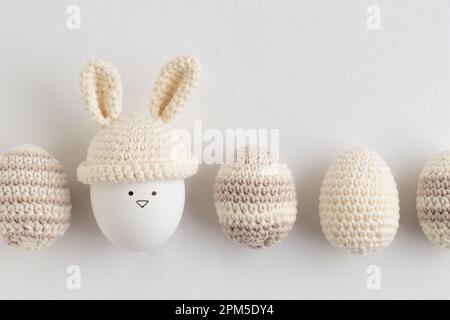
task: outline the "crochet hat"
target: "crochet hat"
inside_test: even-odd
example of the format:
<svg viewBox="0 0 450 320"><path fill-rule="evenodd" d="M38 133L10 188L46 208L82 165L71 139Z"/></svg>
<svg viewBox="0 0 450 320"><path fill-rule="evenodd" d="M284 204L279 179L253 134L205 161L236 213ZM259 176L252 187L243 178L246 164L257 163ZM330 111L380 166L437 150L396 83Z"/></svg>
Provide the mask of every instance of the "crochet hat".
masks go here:
<svg viewBox="0 0 450 320"><path fill-rule="evenodd" d="M191 95L197 84L199 71L196 60L190 57L180 56L169 62L163 67L157 80L152 94L150 107L151 115L121 115L122 103L122 90L120 77L116 68L111 65L99 60L89 63L81 74L81 87L85 105L93 120L100 124L101 128L94 137L89 146L86 160L78 167L78 178L80 182L87 184L129 183L156 180L163 180L184 179L196 173L198 169L198 162L186 149L182 142L177 138L168 124L180 110Z"/></svg>

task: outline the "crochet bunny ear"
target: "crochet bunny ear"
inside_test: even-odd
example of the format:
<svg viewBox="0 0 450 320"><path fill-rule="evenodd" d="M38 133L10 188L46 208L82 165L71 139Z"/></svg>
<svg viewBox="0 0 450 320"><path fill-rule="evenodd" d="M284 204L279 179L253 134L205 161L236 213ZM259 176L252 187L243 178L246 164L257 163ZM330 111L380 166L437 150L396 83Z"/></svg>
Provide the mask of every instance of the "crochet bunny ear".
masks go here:
<svg viewBox="0 0 450 320"><path fill-rule="evenodd" d="M162 119L165 122L170 122L173 118L184 105L193 92L197 85L199 70L197 62L193 57L181 56L170 61L162 68L153 90L151 101L151 112L154 117Z"/></svg>
<svg viewBox="0 0 450 320"><path fill-rule="evenodd" d="M119 74L115 66L100 60L94 60L87 64L81 75L80 81L81 85L81 89L86 108L89 112L93 120L102 126L108 125L118 118L122 109L122 87Z"/></svg>

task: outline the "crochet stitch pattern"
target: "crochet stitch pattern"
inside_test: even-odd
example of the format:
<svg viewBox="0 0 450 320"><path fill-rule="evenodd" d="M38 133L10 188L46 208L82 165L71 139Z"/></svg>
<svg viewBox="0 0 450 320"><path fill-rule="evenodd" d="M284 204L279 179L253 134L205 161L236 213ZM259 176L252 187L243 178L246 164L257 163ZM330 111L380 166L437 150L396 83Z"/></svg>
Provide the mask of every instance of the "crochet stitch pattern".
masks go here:
<svg viewBox="0 0 450 320"><path fill-rule="evenodd" d="M154 87L150 105L151 112L155 118L161 117L164 122L170 122L184 105L192 94L198 83L198 68L196 60L191 57L178 57L172 61L168 62L162 69Z"/></svg>
<svg viewBox="0 0 450 320"><path fill-rule="evenodd" d="M114 120L118 118L122 110L122 95L123 97L122 87L119 74L116 67L101 60L94 60L86 66L85 70L81 74L80 81L82 94L86 108L89 112L93 120L104 126L111 124Z"/></svg>
<svg viewBox="0 0 450 320"><path fill-rule="evenodd" d="M297 204L294 181L291 173L286 164L276 161L265 149L255 146L248 146L235 152L232 159L220 167L215 181L214 190L215 204L220 225L225 234L231 239L252 248L258 248L269 247L281 241L289 232L295 223L297 212Z"/></svg>
<svg viewBox="0 0 450 320"><path fill-rule="evenodd" d="M420 225L427 238L435 245L446 248L450 248L450 156L450 151L444 151L439 154L426 165L422 171L419 179L417 191L417 213Z"/></svg>
<svg viewBox="0 0 450 320"><path fill-rule="evenodd" d="M96 60L88 64L81 75L81 88L86 106L93 120L100 124L101 128L94 137L89 146L86 161L81 164L78 169L78 181L87 184L127 183L160 180L184 179L196 173L198 169L198 161L188 152L180 139L175 136L173 131L168 124L182 108L197 86L199 69L196 61L193 57L180 56L169 62L163 67L155 84L151 98L150 115L121 115L122 97L121 80L115 67L100 60Z"/></svg>
<svg viewBox="0 0 450 320"><path fill-rule="evenodd" d="M43 149L37 146L23 145L14 148L0 158L0 237L10 245L28 250L36 250L50 244L64 235L69 226L71 215L70 197L67 179L59 162Z"/></svg>
<svg viewBox="0 0 450 320"><path fill-rule="evenodd" d="M373 151L355 149L343 153L338 156L328 170L323 181L320 192L319 207L319 213L321 225L327 240L335 246L345 249L352 253L367 254L387 246L394 240L399 224L399 202L396 184L389 168L383 160Z"/></svg>

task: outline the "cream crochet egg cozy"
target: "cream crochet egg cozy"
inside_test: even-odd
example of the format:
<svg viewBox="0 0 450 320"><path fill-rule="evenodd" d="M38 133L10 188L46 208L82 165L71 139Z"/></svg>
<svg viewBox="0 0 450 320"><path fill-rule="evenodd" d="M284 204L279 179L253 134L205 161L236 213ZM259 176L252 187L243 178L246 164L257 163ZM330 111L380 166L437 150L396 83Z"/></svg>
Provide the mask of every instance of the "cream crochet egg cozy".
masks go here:
<svg viewBox="0 0 450 320"><path fill-rule="evenodd" d="M351 253L366 254L373 252L389 245L396 235L399 223L399 199L396 184L388 166L375 152L363 149L353 149L340 154L329 168L322 183L319 202L320 220L325 237L335 246L345 249Z"/></svg>
<svg viewBox="0 0 450 320"><path fill-rule="evenodd" d="M186 149L182 141L175 136L173 129L168 125L184 105L197 85L199 69L196 61L193 57L180 56L167 63L162 69L154 87L151 99L150 115L122 115L122 88L119 73L114 66L100 60L96 60L89 63L81 74L81 89L85 104L93 120L99 124L101 128L94 137L89 146L86 160L78 167L78 178L81 183L92 184L130 183L157 180L166 180L183 179L195 174L198 169L198 162Z"/></svg>

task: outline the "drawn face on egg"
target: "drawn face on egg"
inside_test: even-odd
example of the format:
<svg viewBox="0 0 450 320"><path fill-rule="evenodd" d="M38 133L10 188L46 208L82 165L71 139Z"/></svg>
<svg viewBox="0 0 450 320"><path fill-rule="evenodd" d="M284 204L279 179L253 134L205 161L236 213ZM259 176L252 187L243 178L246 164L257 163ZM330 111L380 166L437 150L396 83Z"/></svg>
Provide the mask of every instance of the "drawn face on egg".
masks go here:
<svg viewBox="0 0 450 320"><path fill-rule="evenodd" d="M174 233L180 221L183 211L185 196L184 180L173 180L168 181L155 181L139 183L125 184L91 185L91 203L95 218L101 230L112 243L122 248L134 251L145 251L162 244Z"/></svg>
<svg viewBox="0 0 450 320"><path fill-rule="evenodd" d="M136 204L141 208L144 208L149 202L149 200L143 199L145 200L140 199L142 200L136 200ZM129 196L132 197L135 195L134 192L135 191L130 190L128 193ZM157 193L156 191L152 191L151 195L156 197Z"/></svg>

